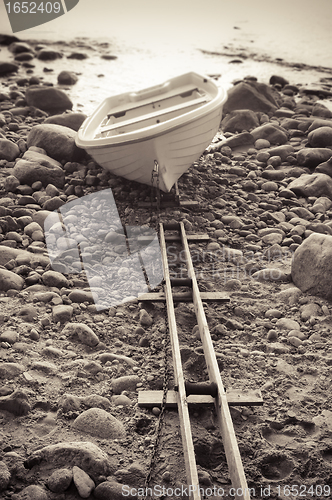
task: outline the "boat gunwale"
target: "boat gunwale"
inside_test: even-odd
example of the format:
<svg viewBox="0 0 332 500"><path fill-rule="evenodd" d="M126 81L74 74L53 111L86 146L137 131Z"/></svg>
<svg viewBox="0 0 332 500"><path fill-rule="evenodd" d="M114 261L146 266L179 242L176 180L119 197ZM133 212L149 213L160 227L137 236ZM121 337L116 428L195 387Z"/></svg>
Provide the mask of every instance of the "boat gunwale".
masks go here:
<svg viewBox="0 0 332 500"><path fill-rule="evenodd" d="M144 136L132 138L125 137L130 134L124 134L121 136L110 136L112 137L93 139L88 141L83 139L84 142L80 143L79 132L76 138L76 146L89 150L93 149L110 148L123 146L130 144L152 140L160 136L173 132L178 129L182 128L211 114L220 107L220 109L224 101L219 106L215 106L204 113L197 114L197 110L191 111L185 115L181 115L181 117L187 116L188 114L196 111L195 116L192 116L190 120L187 119L181 123L172 126L168 126L167 129L157 131L153 134L144 134ZM111 143L110 139L120 139L121 138L123 140L112 141ZM142 131L146 131L148 127L142 129ZM157 128L156 125L150 128ZM169 124L171 120L165 123Z"/></svg>
<svg viewBox="0 0 332 500"><path fill-rule="evenodd" d="M75 141L77 146L88 150L93 150L102 148L122 146L139 142L144 142L161 136L188 125L205 117L212 114L220 108L222 113L222 107L227 98L227 93L223 87L218 87L209 77L203 77L215 86L216 94L210 101L197 108L158 124L154 124L140 129L121 134L105 137L88 139L84 139L84 135L91 129L92 123L101 111L107 100L103 101L92 115L90 115L82 125L77 134ZM201 78L203 76L195 74Z"/></svg>

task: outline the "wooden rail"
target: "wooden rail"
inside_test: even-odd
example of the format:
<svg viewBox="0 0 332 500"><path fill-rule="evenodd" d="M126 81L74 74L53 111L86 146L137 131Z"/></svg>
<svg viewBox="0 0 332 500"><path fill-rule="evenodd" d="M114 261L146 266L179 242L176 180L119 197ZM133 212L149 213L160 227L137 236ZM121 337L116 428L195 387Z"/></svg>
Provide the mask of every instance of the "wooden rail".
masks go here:
<svg viewBox="0 0 332 500"><path fill-rule="evenodd" d="M169 329L173 358L174 374L177 391L169 391L166 402L166 407L177 405L179 415L188 485L192 486L191 491L194 500L200 500L198 476L189 417L188 404L214 403L216 410L220 432L222 438L233 490L235 494L232 498L239 500L251 500L233 425L229 409L233 399L235 405L258 405L263 404L259 390L243 397L240 393L227 395L222 382L219 369L202 302L202 294L199 290L189 249L188 241L183 222L178 224L160 224L160 241L165 283L165 289L164 294L148 294L144 296L147 301L149 295L155 295L154 300L161 300L160 295L166 300ZM173 286L191 286L191 301L193 302L208 372L210 385L214 387L214 397L197 392L196 394L187 395L181 360L180 349L176 323L172 287L168 264L165 231L168 229L179 232L187 266L188 278L179 280L173 280ZM156 406L162 402L162 391L151 395L154 391L141 391L139 395L139 406ZM223 295L222 297L224 302L230 299Z"/></svg>
<svg viewBox="0 0 332 500"><path fill-rule="evenodd" d="M178 387L177 396L177 403L180 420L180 424L183 446L188 485L192 487L194 500L200 500L199 489L199 482L191 430L189 413L184 380L180 350L174 307L169 270L168 266L167 251L164 233L164 227L160 223L160 240L165 283L165 290L167 309L169 331L172 349L174 373L176 383Z"/></svg>
<svg viewBox="0 0 332 500"><path fill-rule="evenodd" d="M219 427L222 438L232 485L240 494L236 496L237 500L250 500L249 491L236 438L234 429L230 413L225 390L221 379L220 372L208 326L194 270L184 226L181 221L180 228L182 243L185 253L188 275L192 280L192 285L193 301L199 329L210 382L216 383L218 388L218 394L215 400L215 406L217 414Z"/></svg>

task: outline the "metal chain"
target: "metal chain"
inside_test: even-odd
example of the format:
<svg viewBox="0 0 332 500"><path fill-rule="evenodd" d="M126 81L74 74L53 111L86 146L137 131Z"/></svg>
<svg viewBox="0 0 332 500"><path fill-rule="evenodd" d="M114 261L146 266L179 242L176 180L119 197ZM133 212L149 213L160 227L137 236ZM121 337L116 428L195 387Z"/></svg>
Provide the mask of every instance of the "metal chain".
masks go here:
<svg viewBox="0 0 332 500"><path fill-rule="evenodd" d="M153 216L153 201L154 187L155 173L155 169L153 168L151 172L151 188L150 197L150 201L151 217Z"/></svg>
<svg viewBox="0 0 332 500"><path fill-rule="evenodd" d="M164 367L163 390L163 396L159 415L157 425L155 439L153 446L148 472L145 479L144 488L145 494L152 479L160 450L160 444L162 431L164 420L167 398L169 379L168 353L169 349L170 339L168 325L166 322L166 326L164 340ZM154 182L156 178L157 216L157 232L160 239L159 223L160 221L160 200L159 177L159 165L156 159L154 162L155 166L151 174L151 212L153 215L153 200ZM146 500L147 496L146 493L140 500Z"/></svg>
<svg viewBox="0 0 332 500"><path fill-rule="evenodd" d="M156 179L156 204L157 220L156 225L157 223L157 232L159 233L160 210L160 204L161 200L160 195L160 188L159 165L157 160L154 160L154 167L152 171L151 172L151 195L150 199L151 211L151 216L152 218L154 214L153 205L154 185Z"/></svg>
<svg viewBox="0 0 332 500"><path fill-rule="evenodd" d="M156 434L151 457L149 468L147 475L145 479L144 490L146 492L152 479L155 468L160 450L160 443L163 425L166 406L168 389L169 379L169 374L168 359L167 359L169 347L169 334L168 327L166 327L165 335L164 340L164 368L163 391L163 396L160 413L158 419ZM147 496L146 494L140 500L146 500Z"/></svg>
<svg viewBox="0 0 332 500"><path fill-rule="evenodd" d="M155 165L155 170L157 173L156 178L157 176L157 189L156 193L157 201L157 221L158 227L159 229L160 213L160 188L159 183L160 179L159 174L159 165L157 161L157 160L154 161Z"/></svg>

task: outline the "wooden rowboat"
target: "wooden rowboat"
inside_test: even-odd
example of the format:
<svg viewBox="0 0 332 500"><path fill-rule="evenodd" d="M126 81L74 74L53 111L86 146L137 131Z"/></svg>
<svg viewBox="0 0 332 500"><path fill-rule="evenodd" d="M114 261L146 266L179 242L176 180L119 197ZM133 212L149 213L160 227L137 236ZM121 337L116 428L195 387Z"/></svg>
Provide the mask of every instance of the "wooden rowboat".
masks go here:
<svg viewBox="0 0 332 500"><path fill-rule="evenodd" d="M162 191L169 192L176 181L201 155L212 140L218 130L221 119L222 106L228 96L223 89L218 87L210 78L192 72L171 79L162 84L136 92L129 92L108 98L102 102L93 114L85 120L77 134L76 144L87 151L97 163L107 170L118 176L149 185L155 182ZM152 180L152 174L157 170L158 180Z"/></svg>

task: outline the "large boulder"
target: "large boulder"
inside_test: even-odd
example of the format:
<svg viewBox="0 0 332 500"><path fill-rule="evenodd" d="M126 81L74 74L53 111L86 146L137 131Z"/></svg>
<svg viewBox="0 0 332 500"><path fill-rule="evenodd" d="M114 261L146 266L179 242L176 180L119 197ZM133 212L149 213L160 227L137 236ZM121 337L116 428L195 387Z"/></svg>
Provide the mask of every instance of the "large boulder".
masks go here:
<svg viewBox="0 0 332 500"><path fill-rule="evenodd" d="M251 131L251 135L252 135L255 141L259 139L263 139L267 140L272 144L285 144L288 140L287 134L285 132L282 128L276 125L270 123L266 123Z"/></svg>
<svg viewBox="0 0 332 500"><path fill-rule="evenodd" d="M16 64L10 62L4 61L0 61L0 76L15 72L17 72L19 68L20 67Z"/></svg>
<svg viewBox="0 0 332 500"><path fill-rule="evenodd" d="M321 173L314 173L312 174L303 174L298 178L294 180L288 185L288 189L294 192L297 196L311 197L315 197L326 196L332 200L332 178L325 174Z"/></svg>
<svg viewBox="0 0 332 500"><path fill-rule="evenodd" d="M298 165L314 169L316 167L321 163L328 161L332 155L332 150L325 148L304 148L299 150L297 154L297 159Z"/></svg>
<svg viewBox="0 0 332 500"><path fill-rule="evenodd" d="M244 146L253 145L254 144L254 140L252 135L248 132L243 132L234 135L224 140L219 143L217 143L217 150L218 150L223 147L226 146L233 148Z"/></svg>
<svg viewBox="0 0 332 500"><path fill-rule="evenodd" d="M80 159L85 151L77 147L75 143L76 133L73 129L61 125L51 124L41 124L33 127L30 132L27 139L27 147L35 146L44 149L48 155L56 160L60 161L64 160L68 162L76 161Z"/></svg>
<svg viewBox="0 0 332 500"><path fill-rule="evenodd" d="M316 103L313 108L312 111L312 116L316 116L324 118L332 118L332 111L330 110L324 105L320 103Z"/></svg>
<svg viewBox="0 0 332 500"><path fill-rule="evenodd" d="M84 121L87 117L84 113L74 112L66 113L51 116L45 119L43 123L46 124L52 124L61 125L69 128L77 132L81 126Z"/></svg>
<svg viewBox="0 0 332 500"><path fill-rule="evenodd" d="M0 160L5 159L3 160L11 161L15 160L20 154L21 152L19 148L16 144L9 140L1 137L0 142Z"/></svg>
<svg viewBox="0 0 332 500"><path fill-rule="evenodd" d="M264 84L253 81L240 82L228 91L228 98L223 109L224 115L232 111L242 109L249 109L258 112L273 113L278 107L275 97L275 91L268 86Z"/></svg>
<svg viewBox="0 0 332 500"><path fill-rule="evenodd" d="M49 183L59 188L63 188L65 180L65 173L60 163L46 155L33 151L28 150L24 154L22 158L18 160L13 170L13 175L19 180L21 184L26 184L31 185L37 181L41 181L45 188Z"/></svg>
<svg viewBox="0 0 332 500"><path fill-rule="evenodd" d="M289 81L283 77L278 75L272 75L270 78L269 83L272 85L278 85L282 87L283 87L288 84L289 84Z"/></svg>
<svg viewBox="0 0 332 500"><path fill-rule="evenodd" d="M52 471L61 467L72 467L76 465L89 474L95 481L101 476L107 476L115 472L117 463L96 445L90 442L78 442L62 442L44 447L37 450L30 455L24 464L26 468L30 469L39 464L47 468L48 464Z"/></svg>
<svg viewBox="0 0 332 500"><path fill-rule="evenodd" d="M311 131L308 135L308 142L310 146L319 148L324 147L332 146L332 128L328 126L323 126ZM331 153L332 155L332 150Z"/></svg>
<svg viewBox="0 0 332 500"><path fill-rule="evenodd" d="M22 277L15 273L11 271L4 269L0 269L0 291L7 291L11 289L17 290L21 290L23 288L24 284L24 280Z"/></svg>
<svg viewBox="0 0 332 500"><path fill-rule="evenodd" d="M312 233L296 250L293 257L291 274L294 284L303 292L308 292L314 295L322 297L331 300L332 298L332 236L318 233Z"/></svg>
<svg viewBox="0 0 332 500"><path fill-rule="evenodd" d="M61 52L49 48L45 48L38 51L37 58L44 61L55 60L59 58L62 58L63 56Z"/></svg>
<svg viewBox="0 0 332 500"><path fill-rule="evenodd" d="M323 173L329 175L331 178L332 176L332 155L331 158L327 161L319 164L315 169L315 173Z"/></svg>
<svg viewBox="0 0 332 500"><path fill-rule="evenodd" d="M308 133L312 132L312 131L321 127L328 127L332 128L332 120L317 118L311 124L308 129Z"/></svg>
<svg viewBox="0 0 332 500"><path fill-rule="evenodd" d="M47 112L54 113L62 112L67 110L71 110L73 106L72 102L66 94L66 93L59 89L53 87L41 86L30 86L26 91L25 97L26 101L29 106L33 106Z"/></svg>
<svg viewBox="0 0 332 500"><path fill-rule="evenodd" d="M8 48L9 51L16 55L16 54L28 52L33 52L33 48L27 43L23 42L14 42L10 44Z"/></svg>
<svg viewBox="0 0 332 500"><path fill-rule="evenodd" d="M279 156L283 162L284 161L285 161L287 157L293 154L295 150L293 146L289 144L285 144L280 146L274 147L267 150L267 153L271 154L270 155L270 157L275 156Z"/></svg>
<svg viewBox="0 0 332 500"><path fill-rule="evenodd" d="M8 46L13 43L16 42L20 42L19 38L18 38L15 36L14 35L0 34L0 45Z"/></svg>
<svg viewBox="0 0 332 500"><path fill-rule="evenodd" d="M328 198L323 196L318 198L317 199L314 203L311 209L311 212L315 214L318 213L326 213L326 211L330 209L332 205L332 200L331 200Z"/></svg>
<svg viewBox="0 0 332 500"><path fill-rule="evenodd" d="M259 121L257 116L255 112L251 110L234 110L225 117L222 121L221 125L221 129L225 132L241 132L245 130L248 131L258 126L259 126Z"/></svg>

